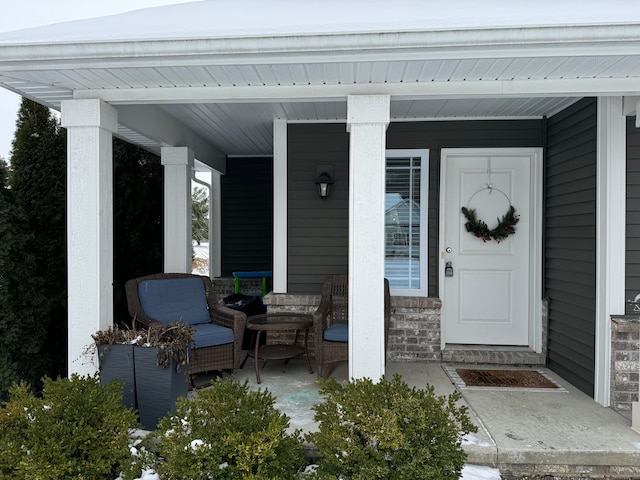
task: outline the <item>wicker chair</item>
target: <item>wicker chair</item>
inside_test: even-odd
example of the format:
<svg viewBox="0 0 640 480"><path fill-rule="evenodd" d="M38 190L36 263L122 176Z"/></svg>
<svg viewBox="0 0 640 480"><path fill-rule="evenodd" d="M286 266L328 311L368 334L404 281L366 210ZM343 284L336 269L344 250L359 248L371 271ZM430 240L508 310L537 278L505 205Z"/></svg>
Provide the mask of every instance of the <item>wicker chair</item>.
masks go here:
<svg viewBox="0 0 640 480"><path fill-rule="evenodd" d="M315 350L318 373L318 377L327 378L336 364L343 361L348 361L348 275L333 275L325 278L322 296L319 307L313 314ZM387 344L391 314L389 285L388 280L384 278L384 319L385 353Z"/></svg>
<svg viewBox="0 0 640 480"><path fill-rule="evenodd" d="M190 351L188 375L209 371L236 370L239 366L241 358L243 337L245 329L246 315L242 312L225 307L218 303L209 277L182 273L161 273L128 280L125 286L129 314L146 329L157 323L167 323L177 320L182 320L193 325L197 329L194 338L194 348ZM153 298L148 298L148 291L156 291L157 305L151 305ZM165 311L157 311L172 303ZM210 346L198 347L198 342ZM149 282L165 282L163 284Z"/></svg>

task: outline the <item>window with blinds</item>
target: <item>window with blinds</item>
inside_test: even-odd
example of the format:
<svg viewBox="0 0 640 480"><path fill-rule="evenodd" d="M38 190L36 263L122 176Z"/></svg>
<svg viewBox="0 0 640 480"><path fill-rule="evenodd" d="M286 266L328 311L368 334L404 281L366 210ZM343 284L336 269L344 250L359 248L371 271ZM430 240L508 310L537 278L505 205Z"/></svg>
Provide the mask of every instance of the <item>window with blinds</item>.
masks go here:
<svg viewBox="0 0 640 480"><path fill-rule="evenodd" d="M389 281L392 293L396 295L427 295L427 210L428 188L428 150L388 150L386 157L385 206L385 276Z"/></svg>

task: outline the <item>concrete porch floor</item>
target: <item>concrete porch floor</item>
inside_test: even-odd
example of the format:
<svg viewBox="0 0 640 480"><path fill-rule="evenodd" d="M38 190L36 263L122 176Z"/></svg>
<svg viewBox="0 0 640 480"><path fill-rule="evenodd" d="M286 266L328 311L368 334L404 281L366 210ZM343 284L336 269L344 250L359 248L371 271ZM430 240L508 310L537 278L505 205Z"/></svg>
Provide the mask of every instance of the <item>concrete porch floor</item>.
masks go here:
<svg viewBox="0 0 640 480"><path fill-rule="evenodd" d="M471 418L478 428L478 432L465 439L464 446L470 464L491 466L500 470L503 479L527 478L534 479L640 479L640 435L630 428L630 420L610 409L601 406L548 369L537 367L563 387L560 391L540 391L476 389L460 388L464 401L469 408ZM251 388L267 388L277 399L276 406L291 418L291 427L311 431L316 428L311 406L322 401L315 373L309 374L304 360L295 359L286 364L282 361L269 361L261 371L262 382L259 386L256 381L253 359L249 358L243 369L233 375L239 381L247 379ZM399 373L408 385L422 388L427 384L433 385L437 394L446 396L457 388L444 370L445 364L435 363L387 363L387 377ZM331 376L339 380L346 380L348 376L347 363L342 363L334 369ZM196 380L200 384L208 383L209 379L204 376ZM497 368L495 365L481 368Z"/></svg>

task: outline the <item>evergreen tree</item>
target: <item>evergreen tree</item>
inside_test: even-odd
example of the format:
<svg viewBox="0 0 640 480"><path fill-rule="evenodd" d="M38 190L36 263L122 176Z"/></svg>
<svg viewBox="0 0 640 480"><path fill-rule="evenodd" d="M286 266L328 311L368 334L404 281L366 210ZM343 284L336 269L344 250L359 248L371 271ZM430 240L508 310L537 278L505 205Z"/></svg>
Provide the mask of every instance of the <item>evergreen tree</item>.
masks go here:
<svg viewBox="0 0 640 480"><path fill-rule="evenodd" d="M4 159L0 158L0 239L0 292L0 327L0 400L6 400L9 386L20 379L21 326L18 318L14 313L14 298L12 294L16 292L15 284L19 276L20 251L23 241L15 218L16 210L11 191L8 185L8 177L9 169Z"/></svg>
<svg viewBox="0 0 640 480"><path fill-rule="evenodd" d="M22 231L22 242L15 247L19 249L14 254L19 262L19 271L13 271L14 278L8 283L13 304L11 311L20 326L21 347L19 364L27 368L22 377L32 383L37 382L45 374L51 376L66 375L67 349L67 287L66 252L66 137L57 120L46 107L23 98L18 114L15 137L12 146L10 183L12 196L15 203L14 222Z"/></svg>
<svg viewBox="0 0 640 480"><path fill-rule="evenodd" d="M200 187L194 187L192 194L192 238L196 241L199 246L202 241L208 240L209 228L208 216L209 212L208 205L208 198L207 189Z"/></svg>
<svg viewBox="0 0 640 480"><path fill-rule="evenodd" d="M124 285L128 279L163 271L163 180L161 163L158 156L116 138L113 145L114 173L114 319L115 323L128 323L130 318L127 309Z"/></svg>

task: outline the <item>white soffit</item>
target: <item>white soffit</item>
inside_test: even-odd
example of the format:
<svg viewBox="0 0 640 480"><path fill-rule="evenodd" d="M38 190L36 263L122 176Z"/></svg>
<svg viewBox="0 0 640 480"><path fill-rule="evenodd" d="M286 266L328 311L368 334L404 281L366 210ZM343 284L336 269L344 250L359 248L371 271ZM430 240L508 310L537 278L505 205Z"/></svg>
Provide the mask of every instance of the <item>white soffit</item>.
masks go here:
<svg viewBox="0 0 640 480"><path fill-rule="evenodd" d="M12 81L46 85L72 90L156 88L241 87L286 86L310 86L372 84L384 85L441 82L502 82L621 78L640 77L640 55L633 55L581 56L577 57L565 56L540 58L532 57L375 61L342 61L338 58L331 62L283 64L269 63L214 65L205 63L195 66L113 67L99 66L85 68L81 66L53 69L23 65L13 68L4 67L0 60L0 81L3 75L10 76Z"/></svg>

